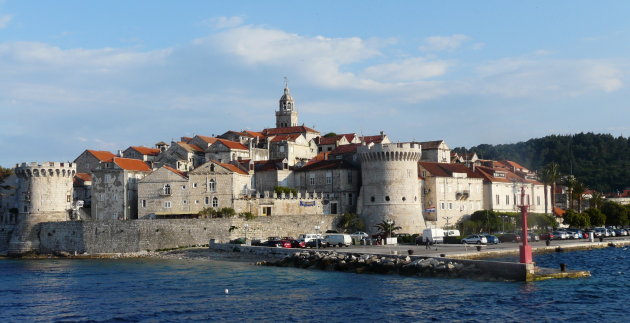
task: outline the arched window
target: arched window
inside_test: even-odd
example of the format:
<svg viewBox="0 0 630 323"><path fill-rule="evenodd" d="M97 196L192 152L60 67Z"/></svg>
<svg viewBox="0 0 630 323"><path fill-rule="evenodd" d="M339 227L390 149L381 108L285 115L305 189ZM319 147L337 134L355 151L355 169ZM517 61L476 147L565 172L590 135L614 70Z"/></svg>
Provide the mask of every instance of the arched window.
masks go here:
<svg viewBox="0 0 630 323"><path fill-rule="evenodd" d="M212 202L212 207L216 207L214 208L218 207L219 203L218 204L218 199L217 197L213 197Z"/></svg>
<svg viewBox="0 0 630 323"><path fill-rule="evenodd" d="M208 183L208 191L213 192L217 191L216 190L216 183L214 179L211 179Z"/></svg>
<svg viewBox="0 0 630 323"><path fill-rule="evenodd" d="M212 164L210 166L210 171L213 172L215 171L215 166L216 165Z"/></svg>
<svg viewBox="0 0 630 323"><path fill-rule="evenodd" d="M171 186L169 184L165 184L163 187L163 194L166 195L171 195Z"/></svg>

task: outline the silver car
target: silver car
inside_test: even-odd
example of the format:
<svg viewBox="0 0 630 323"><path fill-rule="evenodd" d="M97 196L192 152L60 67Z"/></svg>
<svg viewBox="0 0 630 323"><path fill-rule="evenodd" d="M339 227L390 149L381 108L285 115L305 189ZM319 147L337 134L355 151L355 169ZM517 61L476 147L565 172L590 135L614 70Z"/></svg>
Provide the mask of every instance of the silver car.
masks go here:
<svg viewBox="0 0 630 323"><path fill-rule="evenodd" d="M471 235L464 238L461 240L462 244L487 244L487 239L485 236L481 235Z"/></svg>

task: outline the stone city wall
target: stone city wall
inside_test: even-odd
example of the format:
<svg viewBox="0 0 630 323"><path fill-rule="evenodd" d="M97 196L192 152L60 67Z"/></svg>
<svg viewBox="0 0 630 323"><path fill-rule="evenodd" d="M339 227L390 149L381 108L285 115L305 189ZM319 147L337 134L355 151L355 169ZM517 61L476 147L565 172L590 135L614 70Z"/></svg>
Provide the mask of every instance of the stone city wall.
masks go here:
<svg viewBox="0 0 630 323"><path fill-rule="evenodd" d="M296 237L303 233L314 233L314 226L321 226L321 232L334 228L339 218L333 215L315 215L305 216L260 217L247 221L241 218L217 219L178 219L89 221L59 222L41 223L39 233L39 253L65 252L82 254L125 253L174 248L208 244L210 239L214 239L218 242L226 242L230 240L247 236L248 239L264 239L270 236L291 236Z"/></svg>
<svg viewBox="0 0 630 323"><path fill-rule="evenodd" d="M0 253L1 253L8 250L10 238L15 226L13 225L8 225L4 224L6 225L0 225Z"/></svg>

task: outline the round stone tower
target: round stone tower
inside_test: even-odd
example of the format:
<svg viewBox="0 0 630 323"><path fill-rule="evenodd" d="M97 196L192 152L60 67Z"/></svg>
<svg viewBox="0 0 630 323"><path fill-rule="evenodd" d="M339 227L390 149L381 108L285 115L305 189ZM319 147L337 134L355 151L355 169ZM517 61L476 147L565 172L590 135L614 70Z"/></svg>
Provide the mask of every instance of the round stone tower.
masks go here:
<svg viewBox="0 0 630 323"><path fill-rule="evenodd" d="M365 222L366 230L373 233L378 232L376 225L384 221L393 220L395 225L403 228L397 231L411 234L421 233L425 226L423 217L418 175L418 168L417 164L421 157L421 149L419 144L409 143L392 143L390 144L377 144L369 146L364 145L358 147L358 154L361 163L362 183L360 195L360 216Z"/></svg>
<svg viewBox="0 0 630 323"><path fill-rule="evenodd" d="M17 207L19 212L17 226L12 235L9 247L9 254L20 254L36 250L39 245L38 235L39 231L38 223L46 222L68 221L73 199L73 178L76 173L76 164L72 163L47 162L43 163L24 163L17 165L14 171L18 179L17 192Z"/></svg>

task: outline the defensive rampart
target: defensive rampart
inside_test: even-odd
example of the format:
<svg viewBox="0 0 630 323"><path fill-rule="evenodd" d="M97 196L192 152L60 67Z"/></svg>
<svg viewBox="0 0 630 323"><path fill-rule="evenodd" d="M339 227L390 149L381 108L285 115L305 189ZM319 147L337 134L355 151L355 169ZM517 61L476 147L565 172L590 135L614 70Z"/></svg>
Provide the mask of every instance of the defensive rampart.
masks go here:
<svg viewBox="0 0 630 323"><path fill-rule="evenodd" d="M218 242L226 242L232 239L246 237L250 239L259 239L271 236L296 236L302 233L312 233L317 225L323 231L334 228L338 220L338 216L328 215L314 215L312 216L294 216L260 217L247 221L242 218L198 219L177 219L89 221L48 222L39 224L39 253L46 253L64 252L82 254L132 253L133 252L150 251L208 244L210 239L214 239Z"/></svg>

